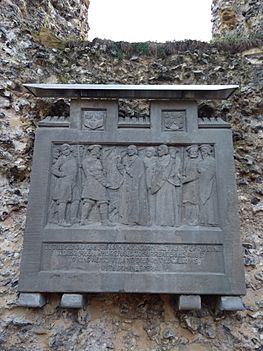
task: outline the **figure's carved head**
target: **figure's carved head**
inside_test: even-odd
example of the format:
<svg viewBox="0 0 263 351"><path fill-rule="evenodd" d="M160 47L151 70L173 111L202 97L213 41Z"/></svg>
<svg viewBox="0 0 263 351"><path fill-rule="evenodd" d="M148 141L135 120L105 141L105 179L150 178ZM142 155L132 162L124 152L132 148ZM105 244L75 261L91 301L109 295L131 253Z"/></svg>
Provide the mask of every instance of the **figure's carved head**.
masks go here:
<svg viewBox="0 0 263 351"><path fill-rule="evenodd" d="M72 150L70 145L68 144L63 144L61 148L61 153L65 156L69 156Z"/></svg>
<svg viewBox="0 0 263 351"><path fill-rule="evenodd" d="M92 145L87 148L87 149L89 152L91 156L101 157L100 156L102 147L100 146L102 145Z"/></svg>
<svg viewBox="0 0 263 351"><path fill-rule="evenodd" d="M167 145L163 144L161 145L159 145L157 149L158 155L161 156L167 155L169 153L169 149Z"/></svg>
<svg viewBox="0 0 263 351"><path fill-rule="evenodd" d="M155 148L153 147L147 147L145 150L145 156L149 158L152 158L150 157L154 156L155 152Z"/></svg>
<svg viewBox="0 0 263 351"><path fill-rule="evenodd" d="M129 156L132 156L138 154L138 151L136 146L134 145L129 145L127 148L127 152Z"/></svg>
<svg viewBox="0 0 263 351"><path fill-rule="evenodd" d="M197 158L198 156L199 149L198 145L190 145L190 146L186 148L186 150L190 158Z"/></svg>
<svg viewBox="0 0 263 351"><path fill-rule="evenodd" d="M213 150L213 147L211 145L207 144L204 144L200 146L200 149L202 157L205 157L212 154Z"/></svg>

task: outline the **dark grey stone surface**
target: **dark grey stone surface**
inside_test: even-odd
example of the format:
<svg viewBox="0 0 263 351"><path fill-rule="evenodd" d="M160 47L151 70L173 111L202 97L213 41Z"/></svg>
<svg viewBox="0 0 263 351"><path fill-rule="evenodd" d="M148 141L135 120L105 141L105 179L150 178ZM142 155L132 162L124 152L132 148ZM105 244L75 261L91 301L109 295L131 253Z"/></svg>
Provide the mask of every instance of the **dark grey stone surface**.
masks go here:
<svg viewBox="0 0 263 351"><path fill-rule="evenodd" d="M47 126L39 128L36 134L30 194L19 288L20 292L58 292L69 293L100 292L158 292L191 295L213 294L233 296L245 293L244 275L240 253L238 208L235 183L231 129L227 123L215 124L214 119L208 119L203 127L198 121L196 102L183 100L161 101L151 101L150 116L140 117L118 117L118 100L73 100L71 102L69 127L60 127L50 119Z"/></svg>

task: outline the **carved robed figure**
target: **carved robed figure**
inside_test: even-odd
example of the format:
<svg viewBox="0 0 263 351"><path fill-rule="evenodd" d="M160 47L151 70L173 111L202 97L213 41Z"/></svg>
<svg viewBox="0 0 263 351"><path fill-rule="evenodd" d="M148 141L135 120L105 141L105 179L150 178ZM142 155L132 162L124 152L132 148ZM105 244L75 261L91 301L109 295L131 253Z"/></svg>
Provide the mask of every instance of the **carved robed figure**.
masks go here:
<svg viewBox="0 0 263 351"><path fill-rule="evenodd" d="M77 164L76 160L73 155L71 146L67 144L63 144L61 148L61 154L53 165L51 169L51 173L57 178L54 183L54 191L51 199L57 203L58 223L63 226L70 226L71 224L67 219L67 214L70 210L70 206L77 206L76 202L78 202L78 196L79 196L76 178L77 178ZM76 209L72 208L73 213L76 217Z"/></svg>
<svg viewBox="0 0 263 351"><path fill-rule="evenodd" d="M176 171L175 159L170 156L168 145L161 145L157 149L158 157L155 170L152 181L152 194L156 194L156 224L163 226L173 226L179 224L179 212L180 200L177 193L176 188L180 186L180 180L178 175Z"/></svg>
<svg viewBox="0 0 263 351"><path fill-rule="evenodd" d="M101 153L101 145L93 145L87 148L89 155L82 161L82 166L85 176L84 186L82 192L82 205L81 224L84 225L86 224L92 209L96 204L98 207L100 216L102 224L107 225L111 224L108 218L108 208L109 198L107 190L106 176L100 159Z"/></svg>
<svg viewBox="0 0 263 351"><path fill-rule="evenodd" d="M153 177L156 167L156 161L155 148L153 147L147 147L145 150L145 156L143 161L144 163L146 179L147 194L147 198L149 207L150 217L150 224L154 224L155 223L156 211L156 197L154 193L153 195L152 188Z"/></svg>
<svg viewBox="0 0 263 351"><path fill-rule="evenodd" d="M200 160L199 153L199 149L198 145L192 145L186 148L186 153L184 169L182 181L183 185L182 206L183 204L183 223L191 225L198 225L199 221L199 177L199 173L198 168Z"/></svg>
<svg viewBox="0 0 263 351"><path fill-rule="evenodd" d="M122 184L120 190L119 219L121 223L131 225L145 225L149 224L149 208L147 199L147 195L146 180L144 166L142 159L139 157L137 148L134 144L127 147L127 153L124 154L120 160L118 166L119 171L123 177Z"/></svg>
<svg viewBox="0 0 263 351"><path fill-rule="evenodd" d="M216 186L216 163L215 159L212 155L213 151L213 146L205 144L200 146L200 149L202 158L199 163L198 170L200 174L200 224L205 225L212 225L212 226L217 224L217 209Z"/></svg>

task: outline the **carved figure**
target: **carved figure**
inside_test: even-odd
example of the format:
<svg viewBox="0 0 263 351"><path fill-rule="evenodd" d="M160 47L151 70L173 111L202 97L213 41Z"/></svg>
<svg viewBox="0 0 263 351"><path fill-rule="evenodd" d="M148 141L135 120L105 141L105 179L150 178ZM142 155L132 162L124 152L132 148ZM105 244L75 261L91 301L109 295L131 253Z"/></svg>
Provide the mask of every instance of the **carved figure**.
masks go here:
<svg viewBox="0 0 263 351"><path fill-rule="evenodd" d="M89 155L83 160L82 165L83 170L85 177L84 184L81 197L82 199L82 203L81 224L84 225L88 223L87 221L90 213L92 209L95 205L98 206L99 211L102 224L108 226L113 224L109 220L108 210L109 200L107 189L106 176L100 159L101 155L101 145L92 145L87 148Z"/></svg>
<svg viewBox="0 0 263 351"><path fill-rule="evenodd" d="M58 224L64 226L69 226L72 224L67 221L67 215L69 208L69 206L75 198L74 190L75 188L77 172L77 163L72 153L72 147L66 143L61 146L61 154L55 163L51 168L51 172L57 179L52 196L52 200L56 202L57 204L58 220Z"/></svg>
<svg viewBox="0 0 263 351"><path fill-rule="evenodd" d="M149 224L149 211L147 199L147 194L145 173L143 161L139 157L137 148L134 144L127 147L127 153L120 159L117 166L119 171L123 177L123 181L120 190L119 217L120 222L124 224L135 225L145 225Z"/></svg>
<svg viewBox="0 0 263 351"><path fill-rule="evenodd" d="M192 145L186 148L187 156L185 160L184 170L182 179L183 187L182 201L183 203L183 223L191 225L198 225L199 221L199 175L198 167L200 162L199 155L199 149L198 145Z"/></svg>
<svg viewBox="0 0 263 351"><path fill-rule="evenodd" d="M217 216L216 181L216 161L212 155L213 151L213 146L206 144L200 146L200 149L202 158L199 164L198 169L200 173L200 182L199 180L200 188L200 223L204 225L210 225L212 226L217 224Z"/></svg>
<svg viewBox="0 0 263 351"><path fill-rule="evenodd" d="M178 174L176 171L175 159L170 156L168 145L160 145L157 149L158 157L152 183L152 194L156 194L156 224L163 226L174 226L179 224L179 212L180 200L176 191L176 187L180 187L180 179Z"/></svg>
<svg viewBox="0 0 263 351"><path fill-rule="evenodd" d="M79 223L79 220L78 215L80 203L81 195L80 187L81 181L80 166L81 168L81 148L79 148L79 145L76 145L75 150L74 148L72 152L74 156L77 163L77 171L76 180L74 184L73 185L72 202L70 206L70 212L69 217L70 215L70 221L72 224Z"/></svg>
<svg viewBox="0 0 263 351"><path fill-rule="evenodd" d="M172 158L174 159L174 171L178 178L180 183L180 186L176 186L175 190L176 192L176 198L178 202L178 213L177 211L178 217L178 224L181 224L182 206L182 162L181 149L177 147L170 147L169 150L171 157Z"/></svg>
<svg viewBox="0 0 263 351"><path fill-rule="evenodd" d="M155 148L153 147L147 147L145 150L145 156L143 161L144 163L146 178L147 196L149 208L150 216L150 221L152 225L155 221L155 203L156 199L155 198L155 194L152 194L152 184L154 172L156 167L156 163Z"/></svg>
<svg viewBox="0 0 263 351"><path fill-rule="evenodd" d="M111 147L103 147L102 157L102 161L104 169L107 175L108 190L109 200L109 217L110 221L116 223L119 219L119 210L120 186L121 188L123 178L119 171L117 167L120 157L121 149L117 147Z"/></svg>
<svg viewBox="0 0 263 351"><path fill-rule="evenodd" d="M49 222L51 223L58 224L58 211L57 194L56 196L57 189L58 177L53 174L52 174L50 186L52 190L52 196L50 205L49 210ZM60 155L60 148L58 147L54 147L52 150L52 157L53 155L52 165L55 165Z"/></svg>

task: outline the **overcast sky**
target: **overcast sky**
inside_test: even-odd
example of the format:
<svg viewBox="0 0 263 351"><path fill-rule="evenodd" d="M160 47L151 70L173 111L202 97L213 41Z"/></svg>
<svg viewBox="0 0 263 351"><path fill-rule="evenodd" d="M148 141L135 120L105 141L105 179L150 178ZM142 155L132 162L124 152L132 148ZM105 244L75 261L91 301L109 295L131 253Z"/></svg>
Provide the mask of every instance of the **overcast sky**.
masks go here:
<svg viewBox="0 0 263 351"><path fill-rule="evenodd" d="M192 39L207 41L211 40L211 15L210 11L212 0L105 0L91 0L89 11L89 27L90 25L89 39L91 40L97 37L103 39L110 39L116 41L127 41L131 42L142 41L154 41L161 42L177 40Z"/></svg>

